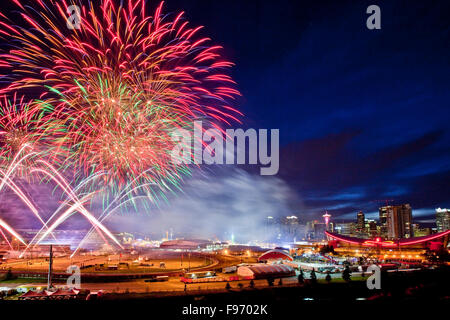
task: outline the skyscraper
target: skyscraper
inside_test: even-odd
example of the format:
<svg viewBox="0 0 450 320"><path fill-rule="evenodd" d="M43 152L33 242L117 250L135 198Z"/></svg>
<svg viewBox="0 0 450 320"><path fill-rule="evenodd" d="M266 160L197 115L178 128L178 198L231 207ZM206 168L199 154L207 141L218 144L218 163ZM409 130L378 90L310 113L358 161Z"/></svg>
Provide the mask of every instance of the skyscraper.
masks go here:
<svg viewBox="0 0 450 320"><path fill-rule="evenodd" d="M379 209L379 213L380 231L380 236L384 238L388 237L387 236L387 225L388 209L392 206L385 206L380 208Z"/></svg>
<svg viewBox="0 0 450 320"><path fill-rule="evenodd" d="M390 239L409 238L413 236L412 223L412 207L408 204L402 204L404 205L387 206L379 208L379 212L381 228L381 235Z"/></svg>
<svg viewBox="0 0 450 320"><path fill-rule="evenodd" d="M337 233L348 236L356 236L356 224L352 222L348 222L350 223L336 223L335 230Z"/></svg>
<svg viewBox="0 0 450 320"><path fill-rule="evenodd" d="M373 220L367 220L366 226L367 226L368 233L371 238L374 238L378 236L378 231L376 222Z"/></svg>
<svg viewBox="0 0 450 320"><path fill-rule="evenodd" d="M437 208L436 211L436 220L437 232L442 232L447 230L450 229L450 209L445 209Z"/></svg>
<svg viewBox="0 0 450 320"><path fill-rule="evenodd" d="M363 212L361 211L360 210L357 214L357 232L359 233L363 233L365 230L365 216Z"/></svg>
<svg viewBox="0 0 450 320"><path fill-rule="evenodd" d="M283 239L287 240L288 241L293 241L295 237L296 238L299 227L299 224L298 217L293 215L292 216L288 216L283 219L282 218L283 235Z"/></svg>

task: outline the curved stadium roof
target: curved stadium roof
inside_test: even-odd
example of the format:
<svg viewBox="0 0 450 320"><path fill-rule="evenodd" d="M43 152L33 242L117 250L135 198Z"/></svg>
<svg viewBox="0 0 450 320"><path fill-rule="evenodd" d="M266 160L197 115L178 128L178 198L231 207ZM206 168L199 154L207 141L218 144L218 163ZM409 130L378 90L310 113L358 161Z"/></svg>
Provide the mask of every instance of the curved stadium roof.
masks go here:
<svg viewBox="0 0 450 320"><path fill-rule="evenodd" d="M262 254L258 259L259 261L266 260L277 260L279 259L293 261L293 258L288 254L282 250L276 249L272 249L274 250L270 250Z"/></svg>
<svg viewBox="0 0 450 320"><path fill-rule="evenodd" d="M341 241L348 243L359 245L372 246L377 246L378 244L384 246L404 246L418 244L434 240L448 236L450 234L450 230L439 233L421 237L417 237L397 240L391 241L387 241L380 238L370 239L365 239L345 236L338 234L325 231L325 234L329 237Z"/></svg>

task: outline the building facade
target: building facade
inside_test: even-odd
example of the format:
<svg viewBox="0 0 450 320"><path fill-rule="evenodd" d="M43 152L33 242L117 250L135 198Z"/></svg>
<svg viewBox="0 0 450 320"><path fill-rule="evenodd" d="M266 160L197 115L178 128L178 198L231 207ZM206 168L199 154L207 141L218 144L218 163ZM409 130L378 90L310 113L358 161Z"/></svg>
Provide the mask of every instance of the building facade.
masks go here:
<svg viewBox="0 0 450 320"><path fill-rule="evenodd" d="M388 214L390 206L385 206L380 208L379 209L379 216L380 232L380 236L384 238L386 238L388 233L387 230L388 230L387 226Z"/></svg>
<svg viewBox="0 0 450 320"><path fill-rule="evenodd" d="M366 223L366 227L367 233L370 238L374 238L378 236L379 234L377 224L375 220L367 220Z"/></svg>
<svg viewBox="0 0 450 320"><path fill-rule="evenodd" d="M352 222L347 222L349 223L336 223L335 230L338 234L349 236L356 236L356 224Z"/></svg>
<svg viewBox="0 0 450 320"><path fill-rule="evenodd" d="M391 239L411 238L413 236L412 221L412 207L408 204L403 204L401 205L387 206L379 208L379 212L381 229L381 236Z"/></svg>
<svg viewBox="0 0 450 320"><path fill-rule="evenodd" d="M442 232L450 229L450 209L445 209L437 208L436 211L436 222L437 232Z"/></svg>
<svg viewBox="0 0 450 320"><path fill-rule="evenodd" d="M357 214L357 225L356 227L357 233L361 234L365 234L366 233L365 224L365 216L363 212L361 211L360 210Z"/></svg>

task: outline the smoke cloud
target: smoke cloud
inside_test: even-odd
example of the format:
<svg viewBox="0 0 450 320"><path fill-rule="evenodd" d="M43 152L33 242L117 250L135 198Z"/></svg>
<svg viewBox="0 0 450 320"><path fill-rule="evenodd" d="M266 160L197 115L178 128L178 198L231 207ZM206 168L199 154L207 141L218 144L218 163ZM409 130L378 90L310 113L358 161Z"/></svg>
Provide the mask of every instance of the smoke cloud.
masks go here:
<svg viewBox="0 0 450 320"><path fill-rule="evenodd" d="M299 203L295 194L284 181L276 177L260 176L235 167L228 166L212 173L198 173L188 180L183 187L184 193L172 198L169 204L158 209L154 209L142 214L142 210L137 216L130 214L113 216L108 220L107 225L115 229L124 229L163 236L166 232L173 233L175 237L205 238L219 240L230 240L233 234L236 242L246 242L257 239L262 240L267 239L266 220L267 216L286 216L292 214L292 203Z"/></svg>

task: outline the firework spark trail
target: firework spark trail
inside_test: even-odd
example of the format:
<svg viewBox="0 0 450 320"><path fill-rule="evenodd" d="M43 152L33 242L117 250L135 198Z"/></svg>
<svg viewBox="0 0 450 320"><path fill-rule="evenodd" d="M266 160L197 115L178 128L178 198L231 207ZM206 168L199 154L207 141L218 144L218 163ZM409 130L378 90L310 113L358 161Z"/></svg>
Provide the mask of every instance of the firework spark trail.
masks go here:
<svg viewBox="0 0 450 320"><path fill-rule="evenodd" d="M20 198L42 223L44 225L46 224L45 223L39 214L38 210L36 208L33 204L18 186L8 177L6 175L4 171L0 169L0 173L5 181L7 186Z"/></svg>
<svg viewBox="0 0 450 320"><path fill-rule="evenodd" d="M113 213L117 210L121 208L123 206L127 205L128 202L133 202L138 199L152 199L147 195L145 196L135 196L119 203L117 206L112 209L106 214L107 210L109 207L113 202L108 206L108 208L103 211L101 217L100 215L99 220L101 223ZM92 233L93 231L93 227L91 227L91 228L86 234L80 242L72 254L71 257L73 257L87 240ZM121 197L121 199L127 195L126 193L125 195Z"/></svg>
<svg viewBox="0 0 450 320"><path fill-rule="evenodd" d="M31 240L23 251L20 256L22 257L28 250L31 246L36 246L39 242L40 241L36 241L44 231L44 229L42 226L41 228L35 235ZM49 221L55 217L63 208L67 206L71 206L69 200L63 201L60 205L51 216L48 220ZM68 215L61 223L65 221L66 219L70 217L70 215Z"/></svg>
<svg viewBox="0 0 450 320"><path fill-rule="evenodd" d="M5 95L0 98L0 165L5 169L0 169L0 193L6 184L26 205L38 219L46 229L47 225L34 205L21 189L16 184L12 178L17 177L29 179L30 177L27 171L34 163L34 159L42 155L34 150L39 139L40 129L38 117L35 109L33 109L31 101L26 103L23 96L19 98L15 92L10 99ZM55 238L53 233L51 237Z"/></svg>
<svg viewBox="0 0 450 320"><path fill-rule="evenodd" d="M50 217L47 222L51 221L65 206L70 205L71 205L70 200L65 200ZM33 244L36 245L40 242L33 243L39 235L44 230L43 226L39 231L32 239L27 247L22 254L22 255L28 250L29 246ZM102 233L96 225L94 225L95 230L97 231L100 236L105 242L107 244L109 244L107 240L103 235ZM79 212L85 216L86 216L85 211L84 213L81 209L75 211ZM38 172L45 172L46 175L50 175L48 173L40 169L35 170ZM76 203L80 202L80 206L82 206L82 202L77 198L77 202ZM62 222L66 221L64 219ZM69 217L68 215L67 218Z"/></svg>
<svg viewBox="0 0 450 320"><path fill-rule="evenodd" d="M43 160L37 160L36 163L41 163L47 167L54 171L55 175L51 174L49 171L38 168L31 169L31 174L36 172L45 174L58 184L69 197L73 201L75 202L75 206L70 206L76 211L78 211L84 215L91 223L105 241L107 244L107 240L103 236L102 231L116 243L120 248L121 246L117 239L90 213L86 210L76 195L65 180L50 164ZM37 210L23 193L8 176L14 172L14 168L20 163L21 159L16 162L16 157L12 164L12 169L5 174L3 171L0 171L4 176L2 182L2 186L5 184L9 186L28 206L35 215L39 218L43 225L41 229L26 247L21 256L22 256L34 242L36 238L45 228L46 230L44 234L35 244L35 245L39 243L55 229L58 225L66 220L71 215L69 214L65 215L62 219L58 219L49 230L46 222L42 220ZM18 234L10 226L5 227L6 230L17 237ZM59 210L59 209L47 220L50 221ZM67 204L66 201L63 205Z"/></svg>
<svg viewBox="0 0 450 320"><path fill-rule="evenodd" d="M13 236L17 239L23 244L26 245L25 241L22 238L17 232L4 221L1 218L0 221L0 227L4 228L7 231Z"/></svg>
<svg viewBox="0 0 450 320"><path fill-rule="evenodd" d="M99 217L99 221L102 222L109 216L118 209L129 202L133 202L137 199L148 199L152 200L152 197L148 196L136 196L132 197L125 202L121 202L122 199L126 197L129 193L133 193L136 189L140 188L144 188L149 185L153 185L151 183L140 185L130 190L134 185L135 181L131 181L109 204L103 211ZM91 234L93 230L92 226L91 228L87 233L74 251L71 256L74 256ZM115 203L119 203L116 207L111 210L109 210L111 206L115 204ZM137 180L139 179L139 176L134 179ZM141 173L145 175L145 172Z"/></svg>
<svg viewBox="0 0 450 320"><path fill-rule="evenodd" d="M87 201L95 194L95 192L86 195L76 203L72 204L65 212L60 215L40 237L38 236L43 232L43 227L30 242L25 249L21 254L22 257L31 246L31 245L35 246L41 242L55 229L62 223L68 219L72 214L76 212L80 212L91 224L105 233L109 237L122 249L124 248L120 244L106 227L101 224L93 215L88 212L83 212L82 207L82 203ZM56 211L56 212L69 203L65 201ZM99 233L103 238L107 242L103 236L100 231ZM38 240L35 239L39 237ZM54 216L55 214L51 215Z"/></svg>
<svg viewBox="0 0 450 320"><path fill-rule="evenodd" d="M22 146L22 147L12 161L8 168L8 169L4 175L4 180L3 178L0 184L0 191L2 190L6 182L6 179L9 179L12 173L17 169L20 164L28 158L36 154L37 153L32 152L24 155L23 157L19 158L21 154L24 150L25 148L30 147L26 144ZM19 160L16 159L20 158L19 159Z"/></svg>
<svg viewBox="0 0 450 320"><path fill-rule="evenodd" d="M122 202L115 207L105 216L101 219L98 220L101 222L103 222L109 215L113 213L120 208L125 205L129 202L132 202L138 199L146 199L149 197L147 196L134 196L134 197ZM87 239L88 239L93 230L92 227L80 242L76 248L73 252L70 257L72 258L82 247L82 246Z"/></svg>
<svg viewBox="0 0 450 320"><path fill-rule="evenodd" d="M76 195L62 176L47 162L43 160L37 160L36 163L40 163L54 171L55 175L53 175L45 169L35 168L31 169L30 173L38 172L48 176L57 183L76 205L75 210L83 214L99 232L100 236L107 242L100 230L101 230L117 244L121 247L120 243L115 238L112 234L93 217L84 207ZM35 245L44 239L47 235L52 234L52 230L70 216L67 215L57 224L52 226L50 231L46 222L42 219L37 210L31 202L10 178L10 175L14 173L14 169L26 158L23 157L17 160L21 152L13 159L10 167L5 174L1 169L0 172L4 175L0 187L0 191L6 183L22 200L39 219L43 225L41 229L28 245L21 255L22 257L29 247L34 241L37 235L41 233L44 228L47 230ZM4 226L5 229L12 234L17 237L18 234L9 226ZM54 217L52 215L48 221L49 221ZM26 145L22 148L25 149ZM54 213L56 214L58 210Z"/></svg>
<svg viewBox="0 0 450 320"><path fill-rule="evenodd" d="M75 206L77 212L78 211L90 221L93 225L101 230L112 240L120 247L122 247L117 239L102 225L98 221L83 205L78 198L73 192L70 186L60 174L52 167L48 164L55 174L55 176L49 172L45 170L39 169L33 169L32 172L40 172L45 174L58 184L63 190L71 199L75 204L71 207ZM93 192L91 195L95 194L97 192ZM48 234L48 230L47 230L45 234ZM41 240L37 242L38 244ZM53 218L51 217L49 220ZM56 221L58 221L59 217ZM54 226L55 222L52 226Z"/></svg>
<svg viewBox="0 0 450 320"><path fill-rule="evenodd" d="M22 152L28 145L24 145L19 151L19 152L14 158L6 173L0 169L0 172L3 176L1 180L0 187L0 193L6 183L19 197L28 207L39 220L43 225L44 227L48 227L45 222L39 214L38 210L35 207L22 191L16 185L11 179L10 177L14 172L20 164L23 161L27 158L33 155L33 153L28 154L24 156L18 160L17 159Z"/></svg>
<svg viewBox="0 0 450 320"><path fill-rule="evenodd" d="M4 233L2 229L0 227L0 232L7 243L11 249L12 250L14 250L11 244Z"/></svg>
<svg viewBox="0 0 450 320"><path fill-rule="evenodd" d="M42 241L47 237L49 233L66 220L73 212L78 211L79 211L82 205L79 201L78 203L75 203L68 208L62 215L58 217L52 225L50 225L49 229L45 231L41 237L36 241L35 245L39 244ZM113 238L112 234L91 215L87 215L83 214L92 224L96 224L99 228L109 236ZM87 196L92 196L92 193Z"/></svg>
<svg viewBox="0 0 450 320"><path fill-rule="evenodd" d="M43 220L35 206L33 204L18 186L10 179L6 179L4 172L0 169L0 173L4 175L3 179L7 180L6 183L10 188L14 192L15 192L18 197L22 200L38 219L39 219L43 226L43 228L48 228L47 223ZM55 234L51 233L51 236L56 240Z"/></svg>

